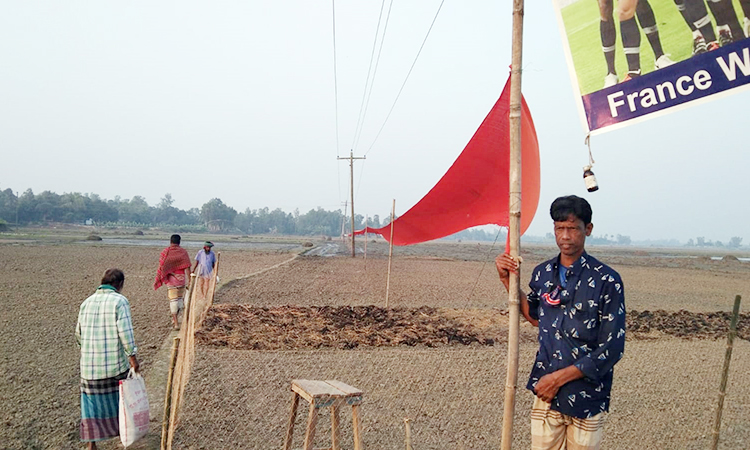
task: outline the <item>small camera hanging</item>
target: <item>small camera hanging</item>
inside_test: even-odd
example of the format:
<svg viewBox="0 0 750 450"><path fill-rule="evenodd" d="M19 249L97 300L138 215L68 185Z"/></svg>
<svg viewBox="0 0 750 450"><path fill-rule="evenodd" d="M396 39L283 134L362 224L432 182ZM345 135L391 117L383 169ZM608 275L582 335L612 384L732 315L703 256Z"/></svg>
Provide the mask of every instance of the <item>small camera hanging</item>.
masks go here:
<svg viewBox="0 0 750 450"><path fill-rule="evenodd" d="M590 144L590 134L588 134L585 139L585 143L588 147L589 157L589 164L583 167L583 177L586 188L590 192L598 191L599 187L596 178L592 170L592 168L595 162L592 155Z"/></svg>

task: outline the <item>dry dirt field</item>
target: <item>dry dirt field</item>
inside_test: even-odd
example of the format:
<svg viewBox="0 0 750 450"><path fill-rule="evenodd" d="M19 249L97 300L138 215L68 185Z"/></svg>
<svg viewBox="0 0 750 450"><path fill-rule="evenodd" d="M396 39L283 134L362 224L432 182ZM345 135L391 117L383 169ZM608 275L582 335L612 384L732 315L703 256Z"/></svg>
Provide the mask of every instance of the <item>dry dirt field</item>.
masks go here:
<svg viewBox="0 0 750 450"><path fill-rule="evenodd" d="M80 241L72 243L48 243L44 241L22 241L0 242L0 449L69 449L84 448L78 443L79 397L78 349L74 335L79 306L98 286L102 274L108 267L120 267L127 275L123 293L130 299L137 343L144 374L147 378L157 353L170 333L169 309L164 290L154 291L152 287L161 248L169 237L150 246L116 246ZM217 246L224 266L222 277L227 280L256 272L289 259L289 251L246 251L224 250ZM188 248L191 255L198 249Z"/></svg>
<svg viewBox="0 0 750 450"><path fill-rule="evenodd" d="M498 251L485 244L456 243L420 245L395 249L388 297L389 307L406 315L398 320L440 330L447 324L470 333L480 330L492 338L462 344L438 334L431 343L405 342L386 347L369 345L304 347L290 344L273 349L250 350L205 340L198 346L193 371L187 390L174 448L189 449L241 448L280 449L290 405L289 383L293 378L337 379L364 390L363 435L368 449L403 449L405 417L411 420L413 449L491 449L499 447L507 353L505 340L507 297L498 282L492 260ZM0 448L19 449L35 448L66 449L84 448L77 442L78 400L78 353L73 334L79 304L93 291L103 270L116 265L126 271L125 295L130 299L144 373L147 379L170 332L165 293L151 289L159 248L82 243L0 242ZM592 248L588 251L618 269L625 282L627 308L632 311L688 311L679 316L652 314L628 322L649 329L629 334L625 357L616 367L612 407L606 423L604 449L703 449L709 447L726 340L715 337L722 321L707 313L730 311L735 293L750 301L750 262L714 261L704 254L694 257L668 250ZM254 313L244 326L259 332L262 338L281 335L267 315L274 311L285 311L289 335L295 335L322 310L337 316L382 314L386 296L387 247L381 242L368 244L368 256L303 256L267 271L262 270L289 260L295 250L222 250L221 275L223 285L217 293L214 327L244 316L235 307ZM750 343L744 333L735 343L719 449L750 449ZM528 448L530 395L524 388L534 351L534 329L525 323L521 328L522 337L514 448ZM527 278L532 267L555 253L551 247L525 247L522 279ZM319 421L317 447L330 446L325 412ZM296 423L295 448L300 448L306 408L303 403ZM346 446L351 436L348 411L341 412ZM708 332L683 332L681 337L667 334L673 328ZM152 422L152 433L159 434L159 422ZM747 330L746 314L740 324ZM112 442L102 448L119 448Z"/></svg>

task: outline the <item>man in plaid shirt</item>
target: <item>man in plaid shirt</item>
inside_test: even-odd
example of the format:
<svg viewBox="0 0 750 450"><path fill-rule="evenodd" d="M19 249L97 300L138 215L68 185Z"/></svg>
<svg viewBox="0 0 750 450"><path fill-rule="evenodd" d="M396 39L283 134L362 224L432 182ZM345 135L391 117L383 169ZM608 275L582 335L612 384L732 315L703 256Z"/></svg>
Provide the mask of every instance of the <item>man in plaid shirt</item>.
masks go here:
<svg viewBox="0 0 750 450"><path fill-rule="evenodd" d="M75 335L81 350L80 366L81 376L81 418L80 430L81 440L88 443L89 449L96 449L96 442L119 435L118 407L119 403L119 380L126 378L130 367L138 372L139 364L136 356L137 348L134 338L130 306L127 298L120 293L124 284L124 273L118 269L109 269L105 273L96 292L84 301L80 308Z"/></svg>

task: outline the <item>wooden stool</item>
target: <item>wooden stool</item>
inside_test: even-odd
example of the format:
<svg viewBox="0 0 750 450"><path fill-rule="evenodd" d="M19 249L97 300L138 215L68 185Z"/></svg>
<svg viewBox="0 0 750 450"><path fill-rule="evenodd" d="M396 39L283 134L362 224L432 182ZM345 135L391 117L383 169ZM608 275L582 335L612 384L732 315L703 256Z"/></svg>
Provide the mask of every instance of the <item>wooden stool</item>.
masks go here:
<svg viewBox="0 0 750 450"><path fill-rule="evenodd" d="M352 405L352 415L354 450L363 450L360 426L359 407L362 400L363 392L344 383L334 380L319 381L315 380L299 380L292 380L291 390L293 395L291 412L284 444L284 450L291 450L293 432L300 396L309 402L309 412L304 443L304 450L312 450L314 437L318 416L318 409L326 407L331 407L332 441L331 450L340 450L339 409L342 404Z"/></svg>

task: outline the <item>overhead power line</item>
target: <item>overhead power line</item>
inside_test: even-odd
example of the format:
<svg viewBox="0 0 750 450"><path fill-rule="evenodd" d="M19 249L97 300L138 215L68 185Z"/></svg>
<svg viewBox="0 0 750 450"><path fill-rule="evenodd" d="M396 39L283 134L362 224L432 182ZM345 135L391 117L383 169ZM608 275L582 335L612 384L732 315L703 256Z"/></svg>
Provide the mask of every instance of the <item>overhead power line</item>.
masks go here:
<svg viewBox="0 0 750 450"><path fill-rule="evenodd" d="M332 0L332 30L333 52L334 74L334 83L335 105L335 117L336 139L336 144L337 158L339 155L339 131L338 108L338 97L337 74L337 62L336 39L335 5L335 0Z"/></svg>
<svg viewBox="0 0 750 450"><path fill-rule="evenodd" d="M337 62L336 39L335 5L335 0L332 0L332 34L333 52L334 74L334 83L335 105L335 122L336 144L337 159L339 156L339 130L338 107L338 98L337 75ZM339 201L341 198L341 186L339 165L337 163L337 171L338 187Z"/></svg>
<svg viewBox="0 0 750 450"><path fill-rule="evenodd" d="M369 148L365 153L365 157L372 149L388 121L403 90L415 66L417 61L434 25L441 10L445 0L442 0L438 8L431 24L412 64L400 89L383 123Z"/></svg>
<svg viewBox="0 0 750 450"><path fill-rule="evenodd" d="M358 133L363 120L363 114L368 85L370 84L370 78L372 71L374 57L380 28L380 24L382 20L383 11L385 0L382 0L379 17L375 33L367 75L362 97L358 119L355 129L351 149L354 149Z"/></svg>
<svg viewBox="0 0 750 450"><path fill-rule="evenodd" d="M356 133L356 139L354 144L354 148L358 147L362 131L364 127L365 121L369 107L370 100L376 78L379 65L379 61L382 54L382 50L387 33L390 16L392 9L393 0L390 0L389 6L378 51L373 72L372 77L367 95L367 99L364 106L364 110L362 114L362 119L357 132Z"/></svg>

